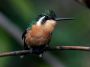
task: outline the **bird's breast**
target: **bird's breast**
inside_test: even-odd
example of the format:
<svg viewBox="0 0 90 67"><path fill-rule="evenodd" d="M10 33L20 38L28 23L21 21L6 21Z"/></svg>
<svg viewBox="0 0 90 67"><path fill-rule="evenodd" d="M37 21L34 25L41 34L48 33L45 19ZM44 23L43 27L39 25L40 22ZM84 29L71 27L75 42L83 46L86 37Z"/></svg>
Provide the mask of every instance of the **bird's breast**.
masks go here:
<svg viewBox="0 0 90 67"><path fill-rule="evenodd" d="M26 35L26 42L29 46L33 47L31 46L35 46L46 45L49 41L51 37L51 36L50 32L48 32L45 30L44 30L42 26L37 26L33 25L31 30L28 30L27 34Z"/></svg>

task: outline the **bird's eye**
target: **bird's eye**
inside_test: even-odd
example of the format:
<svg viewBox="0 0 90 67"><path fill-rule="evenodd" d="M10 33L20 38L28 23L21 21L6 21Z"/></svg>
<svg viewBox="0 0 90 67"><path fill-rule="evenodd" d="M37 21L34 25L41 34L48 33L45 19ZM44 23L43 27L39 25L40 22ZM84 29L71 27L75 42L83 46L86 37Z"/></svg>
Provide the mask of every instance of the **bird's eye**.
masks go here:
<svg viewBox="0 0 90 67"><path fill-rule="evenodd" d="M47 16L46 15L44 20L48 20L50 18Z"/></svg>

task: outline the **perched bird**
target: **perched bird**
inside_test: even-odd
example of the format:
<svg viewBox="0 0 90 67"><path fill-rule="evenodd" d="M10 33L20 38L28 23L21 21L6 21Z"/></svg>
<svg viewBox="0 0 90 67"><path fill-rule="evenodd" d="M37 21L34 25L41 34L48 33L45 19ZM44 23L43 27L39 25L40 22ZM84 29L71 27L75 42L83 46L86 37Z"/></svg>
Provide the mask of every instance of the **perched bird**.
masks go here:
<svg viewBox="0 0 90 67"><path fill-rule="evenodd" d="M84 5L90 9L90 0L74 0L77 2L83 5Z"/></svg>
<svg viewBox="0 0 90 67"><path fill-rule="evenodd" d="M34 24L33 24L26 29L22 36L22 38L24 41L24 49L27 50L31 49L33 52L33 53L38 54L42 54L44 51L47 46L48 48L52 35L52 34L55 28L57 21L62 20L72 20L72 18L56 18L56 15L54 11L50 10L46 12L41 14L42 15L37 16L39 17L34 21Z"/></svg>

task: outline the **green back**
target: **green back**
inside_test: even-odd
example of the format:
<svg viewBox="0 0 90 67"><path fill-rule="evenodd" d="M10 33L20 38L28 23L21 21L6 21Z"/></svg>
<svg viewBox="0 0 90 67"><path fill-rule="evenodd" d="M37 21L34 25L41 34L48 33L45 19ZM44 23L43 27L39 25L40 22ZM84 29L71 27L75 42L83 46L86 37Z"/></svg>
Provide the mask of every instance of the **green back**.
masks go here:
<svg viewBox="0 0 90 67"><path fill-rule="evenodd" d="M26 29L30 29L34 23L35 24L37 22L36 19L33 19L33 20L29 22L29 25L28 23L26 27L28 28Z"/></svg>

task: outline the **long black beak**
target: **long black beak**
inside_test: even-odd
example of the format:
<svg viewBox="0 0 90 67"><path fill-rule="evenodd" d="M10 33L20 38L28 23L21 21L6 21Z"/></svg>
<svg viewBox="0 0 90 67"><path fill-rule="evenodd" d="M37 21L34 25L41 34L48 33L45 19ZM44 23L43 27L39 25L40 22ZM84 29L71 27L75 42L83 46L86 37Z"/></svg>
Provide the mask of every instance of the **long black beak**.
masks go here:
<svg viewBox="0 0 90 67"><path fill-rule="evenodd" d="M74 18L55 18L56 21L60 21L67 20L74 20Z"/></svg>

